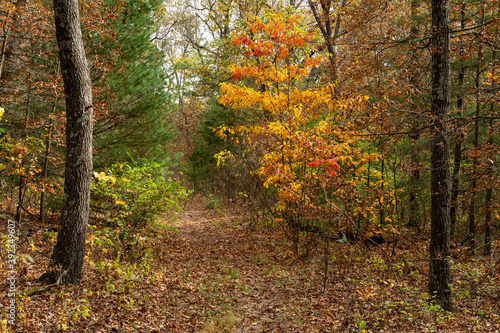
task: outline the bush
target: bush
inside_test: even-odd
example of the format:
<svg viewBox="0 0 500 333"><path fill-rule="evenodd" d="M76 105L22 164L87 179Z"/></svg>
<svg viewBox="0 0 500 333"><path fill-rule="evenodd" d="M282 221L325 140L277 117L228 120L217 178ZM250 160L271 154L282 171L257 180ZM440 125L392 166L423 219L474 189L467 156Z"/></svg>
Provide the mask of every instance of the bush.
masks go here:
<svg viewBox="0 0 500 333"><path fill-rule="evenodd" d="M94 179L92 186L91 208L99 216L105 216L106 221L114 223L121 227L122 231L127 233L132 229L142 228L164 212L172 212L181 210L180 204L190 193L182 186L180 181L175 181L170 178L165 167L159 164L142 161L132 166L125 163L113 165L101 173L94 172Z"/></svg>

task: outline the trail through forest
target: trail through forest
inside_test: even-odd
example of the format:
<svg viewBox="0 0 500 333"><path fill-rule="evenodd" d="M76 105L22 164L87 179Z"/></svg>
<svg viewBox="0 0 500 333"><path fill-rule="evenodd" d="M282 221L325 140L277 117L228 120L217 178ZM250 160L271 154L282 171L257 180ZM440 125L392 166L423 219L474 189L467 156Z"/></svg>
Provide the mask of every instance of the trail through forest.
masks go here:
<svg viewBox="0 0 500 333"><path fill-rule="evenodd" d="M208 312L220 313L215 318L204 325L204 329L209 331L260 332L293 331L297 329L301 319L295 317L289 306L289 300L300 296L286 276L285 269L281 264L288 258L282 253L272 253L279 236L270 230L266 233L256 233L245 219L227 210L208 209L200 197L190 202L176 224L179 228L174 232L168 232L168 242L174 252L170 254L170 259L178 264L171 265L185 271L188 276L198 277L207 284L201 286L208 299L214 299L215 303L207 306ZM203 271L207 276L197 276Z"/></svg>
<svg viewBox="0 0 500 333"><path fill-rule="evenodd" d="M19 280L18 321L17 332L269 332L498 332L499 324L496 273L477 261L471 271L456 261L454 272L457 311L451 314L428 304L426 297L427 265L424 241L389 243L378 247L356 242L330 241L328 254L329 272L325 290L324 283L324 242L314 237L309 238L309 257L295 255L291 241L286 241L280 228L265 222L262 216L251 218L242 205L220 206L215 199L193 196L176 219L163 218L147 230L144 246L128 250L128 257L113 252L113 248L95 241L92 235L88 241L84 278L80 285L59 285L46 289L35 281L47 266L54 239L45 239L41 232L30 235L31 246L23 242L18 252L23 259L28 252L32 261L22 259L24 279ZM392 259L389 263L386 254Z"/></svg>
<svg viewBox="0 0 500 333"><path fill-rule="evenodd" d="M380 250L391 251L392 245L388 244L386 248L332 241L329 252L329 270L326 286L324 290L324 262L323 243L313 238L310 244L311 252L309 257L300 259L295 255L291 243L283 240L283 234L277 227L263 226L262 221L254 221L234 208L209 208L213 202L206 204L206 199L195 197L189 203L174 227L164 234L165 252L162 256L166 270L175 270L169 274L178 276L174 279L167 280L167 289L176 296L171 304L174 314L176 308L182 312L181 317L186 324L180 331L235 332L394 332L413 327L411 331L446 332L465 331L485 328L495 329L485 317L483 324L475 325L466 315L460 320L460 315L453 317L428 308L426 303L408 297L419 292L424 293L426 288L425 282L426 260L416 261L406 266L399 264L399 268L389 266ZM417 243L411 247L401 242L401 255L408 258L412 251L414 257L420 255ZM399 282L394 280L394 270L398 271ZM172 329L181 323L173 318Z"/></svg>

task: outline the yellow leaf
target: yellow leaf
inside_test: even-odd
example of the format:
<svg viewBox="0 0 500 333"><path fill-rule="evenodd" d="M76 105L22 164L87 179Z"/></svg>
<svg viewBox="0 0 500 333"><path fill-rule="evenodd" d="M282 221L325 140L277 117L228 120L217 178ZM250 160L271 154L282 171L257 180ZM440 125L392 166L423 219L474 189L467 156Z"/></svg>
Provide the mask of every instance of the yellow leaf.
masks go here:
<svg viewBox="0 0 500 333"><path fill-rule="evenodd" d="M362 173L367 171L367 168L365 166L361 166L357 171L358 174Z"/></svg>
<svg viewBox="0 0 500 333"><path fill-rule="evenodd" d="M116 199L115 204L124 205L126 204L126 202L121 200L117 200Z"/></svg>
<svg viewBox="0 0 500 333"><path fill-rule="evenodd" d="M98 178L96 179L101 180L105 178L106 177L104 172L99 173L95 172L93 174L95 178Z"/></svg>

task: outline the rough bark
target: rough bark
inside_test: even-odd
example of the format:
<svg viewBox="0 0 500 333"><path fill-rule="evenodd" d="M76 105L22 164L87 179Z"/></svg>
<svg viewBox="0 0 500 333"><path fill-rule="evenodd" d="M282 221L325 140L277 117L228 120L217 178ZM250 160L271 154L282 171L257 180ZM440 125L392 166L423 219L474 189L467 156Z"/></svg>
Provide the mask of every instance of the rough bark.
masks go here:
<svg viewBox="0 0 500 333"><path fill-rule="evenodd" d="M432 78L431 111L434 119L433 134L431 141L431 161L432 165L431 176L431 230L430 253L429 290L433 302L448 310L452 308L450 283L451 282L449 256L450 238L450 148L448 126L450 107L450 65L449 0L432 0L432 22L433 32L431 40L432 64Z"/></svg>
<svg viewBox="0 0 500 333"><path fill-rule="evenodd" d="M92 167L92 102L90 77L83 44L77 0L53 0L57 40L59 49L59 59L63 77L66 106L66 145L65 176L63 206L56 244L53 252L51 265L60 269L43 275L41 279L50 282L75 283L80 282L84 256L90 198L90 187Z"/></svg>

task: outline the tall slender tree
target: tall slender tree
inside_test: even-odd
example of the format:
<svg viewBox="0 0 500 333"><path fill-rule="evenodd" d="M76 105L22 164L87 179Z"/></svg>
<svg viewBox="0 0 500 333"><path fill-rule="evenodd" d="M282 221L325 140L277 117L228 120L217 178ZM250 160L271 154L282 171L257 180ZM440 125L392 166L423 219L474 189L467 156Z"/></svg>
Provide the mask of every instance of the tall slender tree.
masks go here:
<svg viewBox="0 0 500 333"><path fill-rule="evenodd" d="M77 0L53 0L54 8L56 35L59 51L59 56L64 84L66 107L66 149L64 195L61 219L57 238L57 242L52 255L52 266L61 268L59 272L55 270L43 275L41 279L48 282L76 283L80 281L84 257L90 198L90 187L92 167L92 102L91 85L80 25L80 20Z"/></svg>
<svg viewBox="0 0 500 333"><path fill-rule="evenodd" d="M431 111L434 121L431 142L431 161L432 165L431 174L431 225L430 258L429 290L433 302L448 310L452 309L451 294L451 282L449 256L450 240L450 191L451 187L450 160L450 150L448 122L450 110L450 40L449 25L450 21L449 0L432 0L432 25L433 29L431 41L432 65L432 78Z"/></svg>

